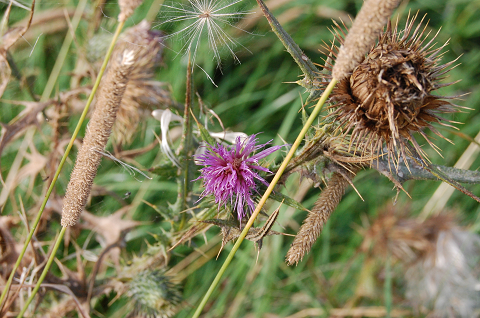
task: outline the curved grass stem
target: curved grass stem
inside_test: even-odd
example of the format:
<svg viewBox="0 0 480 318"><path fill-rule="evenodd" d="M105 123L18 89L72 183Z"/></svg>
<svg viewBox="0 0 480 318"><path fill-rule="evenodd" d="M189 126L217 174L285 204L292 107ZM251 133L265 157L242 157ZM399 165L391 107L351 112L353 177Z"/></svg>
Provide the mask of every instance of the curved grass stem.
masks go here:
<svg viewBox="0 0 480 318"><path fill-rule="evenodd" d="M124 22L120 22L118 25L111 43L90 95L70 141L61 160L53 179L47 191L46 195L32 226L23 248L18 258L0 298L0 304L3 304L14 277L15 273L18 268L23 257L37 227L42 215L47 202L62 168L66 160L85 119L104 72L113 51L114 46L124 26ZM27 301L23 309L17 317L22 317L33 298L46 275L54 258L59 245L59 241L61 241L65 232L65 228L63 228L59 235L46 266L33 292Z"/></svg>
<svg viewBox="0 0 480 318"><path fill-rule="evenodd" d="M260 200L256 208L229 254L227 258L214 279L201 302L197 308L192 318L198 318L202 312L202 311L225 271L245 237L269 196L273 190L303 139L305 135L315 119L316 119L337 82L335 79L332 79L317 103L312 113L309 117L288 153L269 186Z"/></svg>
<svg viewBox="0 0 480 318"><path fill-rule="evenodd" d="M40 100L40 102L44 102L48 100L52 92L68 53L71 44L73 40L73 34L78 26L87 3L87 0L81 0L78 5L71 23L72 27L71 32L68 32L63 43L59 53ZM42 213L39 212L36 219L22 250L19 256L5 287L0 296L0 314L2 311L5 298L9 290L15 273L19 266L24 254L33 235ZM49 188L43 205L41 206L40 211L43 211L43 210L55 183L57 176L56 174L54 180Z"/></svg>

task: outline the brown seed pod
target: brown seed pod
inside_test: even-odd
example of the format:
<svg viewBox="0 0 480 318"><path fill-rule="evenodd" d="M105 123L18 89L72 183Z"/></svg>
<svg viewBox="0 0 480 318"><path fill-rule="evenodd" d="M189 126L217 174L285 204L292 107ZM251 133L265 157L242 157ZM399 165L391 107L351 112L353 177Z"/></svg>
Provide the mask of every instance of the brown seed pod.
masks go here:
<svg viewBox="0 0 480 318"><path fill-rule="evenodd" d="M397 166L399 158L404 158L408 155L426 159L426 155L412 135L417 132L422 135L432 148L436 148L424 131L426 127L440 137L446 139L431 124L438 123L445 126L451 126L439 114L457 112L456 106L447 100L457 97L447 97L432 95L435 90L454 83L440 84L439 82L448 71L456 60L443 64L439 63L442 56L441 51L448 42L435 49L435 36L425 44L428 34L425 34L427 26L422 27L423 18L418 26L414 28L416 16L407 19L405 30L398 30L398 21L394 28L389 21L387 28L379 37L378 43L370 49L369 53L350 75L339 81L331 96L333 113L329 114L337 123L344 134L351 134L350 146L357 147L360 154L367 152L378 156L385 154L384 145L390 160ZM344 36L343 30L337 25L336 33L342 45ZM327 49L335 55L339 48ZM407 146L408 142L412 143L413 147ZM325 67L330 70L331 65Z"/></svg>

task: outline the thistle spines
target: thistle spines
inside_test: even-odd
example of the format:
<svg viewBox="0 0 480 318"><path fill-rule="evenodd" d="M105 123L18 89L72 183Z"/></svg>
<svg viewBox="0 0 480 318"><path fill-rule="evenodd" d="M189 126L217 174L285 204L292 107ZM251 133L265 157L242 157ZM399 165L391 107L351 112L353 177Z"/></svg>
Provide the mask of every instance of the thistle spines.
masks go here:
<svg viewBox="0 0 480 318"><path fill-rule="evenodd" d="M367 0L363 5L354 22L342 46L339 51L337 59L332 72L333 78L340 80L344 78L363 60L365 55L374 44L378 36L389 19L394 9L398 6L399 0Z"/></svg>

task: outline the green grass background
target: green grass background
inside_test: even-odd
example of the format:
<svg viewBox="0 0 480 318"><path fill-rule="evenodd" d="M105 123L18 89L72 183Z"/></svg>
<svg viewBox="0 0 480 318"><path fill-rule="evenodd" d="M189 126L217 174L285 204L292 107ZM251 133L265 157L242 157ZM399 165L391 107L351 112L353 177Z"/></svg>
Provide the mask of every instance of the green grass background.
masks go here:
<svg viewBox="0 0 480 318"><path fill-rule="evenodd" d="M355 294L365 257L356 253L363 238L354 228L362 223L362 218L374 219L382 209L394 199L396 193L391 182L373 169L359 172L354 182L364 201L350 188L309 255L297 266L289 267L284 264L284 257L292 241L292 237L274 236L266 238L257 263L253 242L244 242L207 305L203 317L286 317L307 308L319 308L325 311L320 317L327 317L330 308L343 308ZM262 143L274 138L277 145L281 143L280 137L291 144L301 129L301 116L298 111L307 96L304 89L293 83L301 78L301 72L271 30L264 18L260 18L247 33L241 33L237 39L245 48L236 47L241 64L236 64L227 52L222 52L222 70L217 70L206 45L198 54L197 61L215 81L218 87L213 86L200 69L195 68L194 84L204 103L214 110L229 129L249 134L258 133ZM461 81L438 92L442 95L467 94L455 103L472 109L452 116L462 133L474 138L480 129L480 1L455 0L451 1L426 0L422 1L403 1L397 13L402 25L409 11L427 16L432 34L442 29L437 38L439 45L450 39L442 61L447 62L460 56L459 65L451 71L448 81ZM153 234L159 234L170 226L152 209L140 201L145 200L158 206L173 203L176 197L176 186L173 181L156 177L151 181L138 182L113 162L104 159L94 183L122 198L127 191L132 193L124 202L135 204L129 215L134 219L149 222L129 232L122 256L126 260L145 251L146 241L154 243ZM319 52L324 41L328 43L332 38L330 31L332 16L328 17L325 8L335 9L354 16L363 2L340 0L331 1L291 0L273 11L285 29L314 62L321 63L324 55ZM33 91L40 96L66 33L62 31L40 36L32 52L33 43L20 42L10 51L23 76L30 77ZM202 255L188 268L196 268L195 263L203 265L189 272L183 283L184 300L176 317L189 317L208 288L232 246L228 244L216 261L214 256L203 264ZM186 58L175 53L184 45L180 39L166 42L163 66L157 71L156 78L169 84L176 99L183 103L185 94ZM400 193L397 206L416 216L440 183L429 181L409 181L404 186L411 196ZM442 149L442 158L426 145L426 150L434 164L453 165L469 144L467 140L442 129L443 134L455 143L437 139L435 143ZM3 214L17 213L20 195L26 208L33 214L41 199L42 179L40 174L35 180L32 196L26 194L28 179L19 184L3 209ZM462 223L478 233L480 226L478 203L459 192L455 192L447 205L458 212ZM77 54L90 54L85 50L87 25L84 21L76 32L77 40L62 70L56 90L67 91ZM12 79L1 101L0 122L7 123L24 108L9 104L6 100L32 100L18 82ZM389 294L383 292L385 259L378 265L376 297L359 299L354 306L384 306ZM128 149L140 148L154 141L154 133L159 134L159 122L150 117L143 125ZM107 215L119 209L122 202L107 194L94 197L88 210L94 214ZM282 207L278 223L286 226L285 230L276 225L275 230L293 233L307 213ZM108 307L113 294L97 301L93 317L122 317L122 299ZM181 246L173 251L170 266L174 266L206 243L200 235L192 241L190 246ZM404 288L401 269L394 267L393 308L409 308L401 297ZM99 33L113 32L118 11L116 2L108 1ZM2 155L2 175L6 177L22 141L20 137L11 142ZM41 134L34 135L35 146L40 152L49 150L51 130L48 124L41 124ZM38 12L56 8L75 8L77 1L42 1L37 4ZM158 164L163 155L157 149L137 158L141 165L148 168ZM71 155L56 187L57 194L64 194L75 155ZM56 214L38 236L43 240L51 239L59 229L59 218ZM146 0L128 22L131 26L144 18L153 1ZM299 176L293 175L287 183L283 192L293 197L300 186ZM311 208L320 189L310 189L302 203ZM13 8L10 23L21 20L27 14L25 10ZM244 0L238 9L259 11L254 1ZM71 133L79 115L71 114L66 125ZM84 229L78 237L78 244L82 246L90 232ZM212 229L205 235L211 242L218 234L219 230ZM468 189L479 196L480 186L467 185ZM93 240L87 247L94 252L101 248ZM471 169L478 169L480 160L476 159ZM157 24L163 20L161 12L156 18ZM20 230L16 236L20 241L23 234ZM1 3L0 10L4 12L6 5ZM89 11L95 4L89 3Z"/></svg>

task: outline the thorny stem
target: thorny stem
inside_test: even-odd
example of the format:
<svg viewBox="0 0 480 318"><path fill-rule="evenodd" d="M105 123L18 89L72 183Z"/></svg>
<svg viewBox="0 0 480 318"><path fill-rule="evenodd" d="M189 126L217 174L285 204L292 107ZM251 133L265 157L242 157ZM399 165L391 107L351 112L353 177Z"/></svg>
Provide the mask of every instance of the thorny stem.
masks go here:
<svg viewBox="0 0 480 318"><path fill-rule="evenodd" d="M336 78L332 80L327 87L315 107L292 146L270 184L259 202L257 206L232 249L226 259L210 286L201 302L197 308L192 318L198 318L206 304L209 298L220 281L223 274L233 258L233 257L240 246L260 211L282 175L292 157L299 146L308 130L322 109L324 104L332 91L337 82Z"/></svg>
<svg viewBox="0 0 480 318"><path fill-rule="evenodd" d="M13 279L14 274L18 268L30 241L37 227L42 215L47 202L62 168L66 160L84 121L99 85L113 51L116 42L124 26L124 22L119 22L117 28L110 45L101 68L81 116L78 122L75 130L62 158L42 204L29 234L22 250L12 271L4 290L5 295ZM66 228L62 228L48 261L37 283L35 288L17 318L22 317L28 306L30 304L49 270L61 241L62 241ZM2 297L0 301L5 297L2 292Z"/></svg>
<svg viewBox="0 0 480 318"><path fill-rule="evenodd" d="M257 0L258 4L262 10L264 15L267 19L272 29L287 50L291 55L300 68L304 74L308 83L311 85L314 83L316 76L319 72L318 70L308 57L304 54L300 48L294 41L291 37L283 28L277 20L271 13L262 0Z"/></svg>
<svg viewBox="0 0 480 318"><path fill-rule="evenodd" d="M390 173L392 177L400 183L404 183L408 180L427 180L444 181L441 179L424 168L409 160L409 164L408 168L404 163L398 164L398 172L389 170L387 165L392 164L385 159L381 159L376 162L372 163L372 167L383 173L386 172ZM431 164L431 167L438 171L442 172L444 176L450 180L462 183L479 184L480 182L480 171L476 171L466 170L458 168Z"/></svg>

